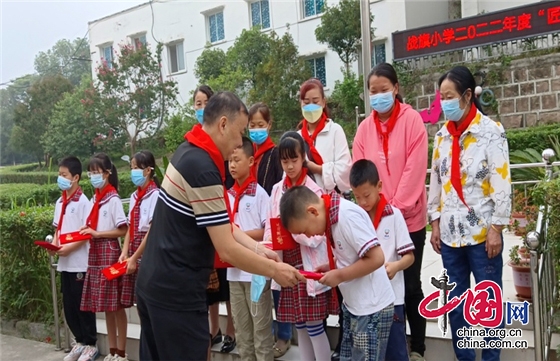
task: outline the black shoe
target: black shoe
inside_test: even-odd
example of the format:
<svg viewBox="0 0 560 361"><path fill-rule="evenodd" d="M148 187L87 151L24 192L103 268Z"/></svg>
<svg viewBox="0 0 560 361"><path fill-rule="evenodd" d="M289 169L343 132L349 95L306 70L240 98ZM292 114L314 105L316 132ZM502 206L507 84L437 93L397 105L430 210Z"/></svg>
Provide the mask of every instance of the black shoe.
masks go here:
<svg viewBox="0 0 560 361"><path fill-rule="evenodd" d="M220 329L216 335L211 337L211 345L213 346L222 342L222 334Z"/></svg>
<svg viewBox="0 0 560 361"><path fill-rule="evenodd" d="M223 353L229 353L235 349L236 345L236 340L231 337L232 336L226 335L225 335L223 340L223 344L220 352Z"/></svg>
<svg viewBox="0 0 560 361"><path fill-rule="evenodd" d="M331 361L339 361L340 359L340 352L335 350L332 354L331 357Z"/></svg>

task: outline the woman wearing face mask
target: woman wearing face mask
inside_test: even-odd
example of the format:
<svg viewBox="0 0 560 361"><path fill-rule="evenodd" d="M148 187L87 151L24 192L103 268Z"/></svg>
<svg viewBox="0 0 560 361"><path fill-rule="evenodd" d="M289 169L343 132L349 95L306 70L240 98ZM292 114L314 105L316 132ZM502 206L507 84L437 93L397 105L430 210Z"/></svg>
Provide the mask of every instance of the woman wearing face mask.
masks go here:
<svg viewBox="0 0 560 361"><path fill-rule="evenodd" d="M307 165L314 177L317 184L326 191L338 190L340 192L346 192L350 190L349 175L352 161L346 137L343 128L328 117L328 111L323 86L320 80L313 78L303 83L300 89L300 101L304 118L300 124L301 128L298 132L303 138L306 144L308 160Z"/></svg>
<svg viewBox="0 0 560 361"><path fill-rule="evenodd" d="M383 193L389 203L401 211L406 221L409 233L415 247L414 253L415 259L413 265L404 271L405 281L405 299L406 313L411 331L411 348L410 361L424 360L426 320L418 313L418 307L424 296L422 291L420 274L426 234L426 199L425 182L428 153L428 144L427 133L419 113L410 106L403 103L399 91L399 86L396 70L389 64L383 63L374 67L368 75L368 84L372 114L359 125L353 144L353 160L367 159L376 163L383 186ZM406 359L406 354L388 355L387 359ZM394 316L397 322L404 323L404 314L399 314ZM389 353L398 350L388 350Z"/></svg>
<svg viewBox="0 0 560 361"><path fill-rule="evenodd" d="M502 256L503 247L502 230L509 221L511 209L511 186L508 144L504 129L501 124L490 119L482 111L475 93L475 80L469 69L458 65L439 79L442 108L447 121L435 136L428 202L429 220L432 226L431 244L436 252L441 255L451 283L456 283L455 288L450 291L449 298L458 297L471 287L470 276L472 272L476 283L487 280L495 282L501 289L503 261ZM456 331L463 327L470 327L465 320L462 304L449 314L456 358L460 360L475 361L475 350L458 348ZM483 349L481 359L491 361L500 360L500 349Z"/></svg>
<svg viewBox="0 0 560 361"><path fill-rule="evenodd" d="M155 207L159 194L159 181L155 176L155 159L152 153L148 151L142 151L135 154L132 159L130 164L131 168L131 180L138 188L130 197L130 208L128 217L129 221L129 231L125 236L123 248L119 261L121 262L128 259L127 264L127 273L123 278L122 284L121 301L122 306L126 308L132 307L135 303L135 285L139 263L145 247L145 237L150 227Z"/></svg>
<svg viewBox="0 0 560 361"><path fill-rule="evenodd" d="M193 100L193 105L198 123L197 125L203 125L203 119L204 109L208 101L213 95L214 93L210 87L206 85L201 85L194 91Z"/></svg>
<svg viewBox="0 0 560 361"><path fill-rule="evenodd" d="M255 147L255 164L253 168L254 174L256 176L258 184L265 189L270 196L273 186L281 180L283 172L279 160L278 151L269 134L272 126L272 121L269 107L263 103L255 103L249 110L248 121L249 119L249 136Z"/></svg>

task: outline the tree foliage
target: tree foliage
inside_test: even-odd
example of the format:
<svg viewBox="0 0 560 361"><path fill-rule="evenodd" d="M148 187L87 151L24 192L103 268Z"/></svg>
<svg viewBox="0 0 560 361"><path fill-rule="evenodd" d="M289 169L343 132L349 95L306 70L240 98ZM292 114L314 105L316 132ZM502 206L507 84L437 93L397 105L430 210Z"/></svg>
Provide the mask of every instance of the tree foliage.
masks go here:
<svg viewBox="0 0 560 361"><path fill-rule="evenodd" d="M45 154L43 146L40 141L42 136L46 132L55 104L64 97L64 94L72 91L73 87L71 83L61 75L43 77L32 85L25 94L21 102L15 107L14 118L15 125L12 130L9 146L13 149L31 155L41 164Z"/></svg>
<svg viewBox="0 0 560 361"><path fill-rule="evenodd" d="M40 52L36 55L34 63L35 69L40 76L51 76L60 74L69 80L75 87L79 84L83 76L91 73L91 60L89 42L85 39L79 38L72 41L65 39L59 40L53 47L45 52Z"/></svg>
<svg viewBox="0 0 560 361"><path fill-rule="evenodd" d="M312 75L307 63L299 57L297 47L288 31L281 38L274 32L264 33L257 27L250 30L244 30L234 43L222 57L223 51L209 48L205 49L196 61L195 71L200 83L205 83L209 85L216 91L226 90L235 92L249 103L263 101L271 108L277 126L286 129L295 126L301 117L297 94L300 85ZM225 59L217 63L216 58Z"/></svg>
<svg viewBox="0 0 560 361"><path fill-rule="evenodd" d="M335 51L345 65L346 72L350 72L350 64L356 60L359 52L361 52L361 25L360 0L341 0L338 4L334 6L325 5L325 10L321 18L321 23L315 30L315 34L317 41L328 44L329 49ZM373 20L373 14L370 19L370 30ZM370 37L373 39L373 29Z"/></svg>
<svg viewBox="0 0 560 361"><path fill-rule="evenodd" d="M97 70L97 79L89 90L86 90L84 100L85 110L100 124L108 131L114 130L118 133L126 135L129 148L132 154L136 151L136 147L139 137L150 137L160 130L170 110L176 105L177 83L173 80L163 80L160 69L163 44L158 44L154 54L146 47L135 48L129 45L123 45L115 55L115 60L112 64L102 63Z"/></svg>
<svg viewBox="0 0 560 361"><path fill-rule="evenodd" d="M87 111L83 101L87 96L87 92L92 86L91 76L85 75L79 87L72 93L67 93L62 100L57 103L46 132L41 139L44 148L56 161L66 156L72 155L85 159L97 152L103 151L107 153L122 152L124 145L124 138L118 134L120 130L114 124L110 129L106 128L107 124L100 123Z"/></svg>

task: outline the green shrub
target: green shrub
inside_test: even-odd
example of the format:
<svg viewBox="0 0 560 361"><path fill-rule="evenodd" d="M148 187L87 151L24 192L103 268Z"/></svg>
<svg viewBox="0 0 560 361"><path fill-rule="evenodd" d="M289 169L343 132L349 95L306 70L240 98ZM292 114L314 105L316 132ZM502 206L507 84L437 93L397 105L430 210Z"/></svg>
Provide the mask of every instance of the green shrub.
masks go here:
<svg viewBox="0 0 560 361"><path fill-rule="evenodd" d="M60 196L61 192L56 184L46 185L20 183L18 184L0 184L0 209L4 210L9 209L14 209L24 207L46 205L52 205Z"/></svg>
<svg viewBox="0 0 560 361"><path fill-rule="evenodd" d="M58 174L54 172L43 171L13 172L6 172L8 171L0 173L0 184L13 183L30 183L43 185L44 184L51 184L56 183L56 181Z"/></svg>
<svg viewBox="0 0 560 361"><path fill-rule="evenodd" d="M552 143L549 136L556 136L560 137L560 127L557 123L553 125L546 125L542 126L518 129L512 129L506 131L510 153L517 150L521 150L523 151L529 148L536 149L539 153L546 148L552 148Z"/></svg>
<svg viewBox="0 0 560 361"><path fill-rule="evenodd" d="M53 233L52 223L54 208L50 206L46 207L32 207L21 210L0 210L0 228L2 232L0 239L0 262L2 266L2 275L0 279L0 311L3 317L17 319L42 322L52 322L53 316L52 298L50 281L49 260L47 252L33 243L34 240L44 240L45 236Z"/></svg>
<svg viewBox="0 0 560 361"><path fill-rule="evenodd" d="M10 173L11 172L24 172L37 171L39 167L37 163L33 163L29 164L24 164L12 166L8 166L0 168L0 174L2 174L6 172Z"/></svg>

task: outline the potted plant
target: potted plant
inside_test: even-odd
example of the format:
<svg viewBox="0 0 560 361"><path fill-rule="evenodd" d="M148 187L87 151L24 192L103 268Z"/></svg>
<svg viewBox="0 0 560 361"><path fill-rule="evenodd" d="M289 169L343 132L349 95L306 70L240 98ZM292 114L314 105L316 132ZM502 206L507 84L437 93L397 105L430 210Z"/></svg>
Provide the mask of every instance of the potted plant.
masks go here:
<svg viewBox="0 0 560 361"><path fill-rule="evenodd" d="M517 297L521 300L531 300L532 296L531 286L530 259L529 252L526 246L515 245L510 249L508 265L512 268L514 285L517 293Z"/></svg>
<svg viewBox="0 0 560 361"><path fill-rule="evenodd" d="M527 204L528 199L524 195L523 193L514 189L512 206L513 206L510 223L510 230L512 230L516 236L524 236L526 232L527 221L527 217L525 211Z"/></svg>

